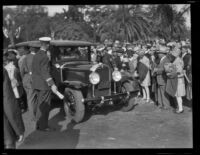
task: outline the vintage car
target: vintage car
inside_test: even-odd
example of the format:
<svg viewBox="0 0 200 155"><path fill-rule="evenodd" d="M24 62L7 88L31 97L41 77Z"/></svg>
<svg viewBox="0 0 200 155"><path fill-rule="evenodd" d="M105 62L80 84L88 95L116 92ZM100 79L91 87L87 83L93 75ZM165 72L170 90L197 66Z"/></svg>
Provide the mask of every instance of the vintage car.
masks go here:
<svg viewBox="0 0 200 155"><path fill-rule="evenodd" d="M138 83L134 78L132 78L126 74L122 73L117 70L112 71L107 65L100 63L94 64L91 60L91 46L96 45L90 42L80 41L58 40L52 40L50 44L51 73L57 86L59 91L64 95L64 108L67 115L69 117L76 122L81 122L84 118L86 110L92 110L96 108L106 104L114 106L119 106L122 111L129 111L133 108L135 104L134 100L139 90ZM25 46L29 46L30 43L40 44L39 41L30 41L16 44L16 47Z"/></svg>

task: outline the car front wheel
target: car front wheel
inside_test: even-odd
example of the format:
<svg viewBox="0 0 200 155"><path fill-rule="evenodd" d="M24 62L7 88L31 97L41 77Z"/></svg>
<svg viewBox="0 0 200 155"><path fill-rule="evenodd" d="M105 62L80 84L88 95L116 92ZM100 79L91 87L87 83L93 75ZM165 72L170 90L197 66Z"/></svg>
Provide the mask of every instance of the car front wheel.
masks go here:
<svg viewBox="0 0 200 155"><path fill-rule="evenodd" d="M66 88L65 91L64 108L66 114L69 118L73 120L77 123L81 122L83 120L85 112L85 106L83 102L82 103L83 96L81 91L72 89L70 88Z"/></svg>
<svg viewBox="0 0 200 155"><path fill-rule="evenodd" d="M122 99L122 106L121 111L125 112L129 111L134 108L135 104L136 106L135 101L134 95L129 95L131 96L125 97ZM125 82L125 84L124 82L121 88L122 93L133 91L131 90L133 89L131 84L129 82Z"/></svg>

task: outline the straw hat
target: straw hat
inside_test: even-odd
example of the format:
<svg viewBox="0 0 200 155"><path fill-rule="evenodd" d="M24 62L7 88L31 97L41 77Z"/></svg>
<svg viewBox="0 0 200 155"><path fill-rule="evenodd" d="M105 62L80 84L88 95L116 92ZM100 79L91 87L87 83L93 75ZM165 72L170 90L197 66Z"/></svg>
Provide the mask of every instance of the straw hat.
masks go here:
<svg viewBox="0 0 200 155"><path fill-rule="evenodd" d="M175 49L171 51L171 54L176 57L180 55L181 51L179 48L173 48Z"/></svg>
<svg viewBox="0 0 200 155"><path fill-rule="evenodd" d="M105 47L104 45L98 45L97 48L98 51L102 51Z"/></svg>
<svg viewBox="0 0 200 155"><path fill-rule="evenodd" d="M145 50L143 49L142 49L137 52L139 56L140 55L141 56L145 54Z"/></svg>
<svg viewBox="0 0 200 155"><path fill-rule="evenodd" d="M164 46L160 46L158 50L157 49L157 53L166 54L168 53L168 48Z"/></svg>
<svg viewBox="0 0 200 155"><path fill-rule="evenodd" d="M133 51L134 50L136 52L140 50L140 49L138 46L134 47Z"/></svg>

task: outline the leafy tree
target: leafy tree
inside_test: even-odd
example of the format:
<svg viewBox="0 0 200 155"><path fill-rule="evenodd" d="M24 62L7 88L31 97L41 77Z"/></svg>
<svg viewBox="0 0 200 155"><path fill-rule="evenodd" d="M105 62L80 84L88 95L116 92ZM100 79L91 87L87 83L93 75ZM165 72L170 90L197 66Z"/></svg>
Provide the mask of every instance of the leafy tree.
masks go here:
<svg viewBox="0 0 200 155"><path fill-rule="evenodd" d="M81 40L92 41L93 35L92 31L93 31L92 27L85 21L84 20L84 14L81 12L79 10L84 8L84 6L70 6L67 12L64 8L63 11L63 13L59 13L55 14L55 16L51 18L51 27L50 27L52 35L54 36L54 39L60 39L77 40Z"/></svg>

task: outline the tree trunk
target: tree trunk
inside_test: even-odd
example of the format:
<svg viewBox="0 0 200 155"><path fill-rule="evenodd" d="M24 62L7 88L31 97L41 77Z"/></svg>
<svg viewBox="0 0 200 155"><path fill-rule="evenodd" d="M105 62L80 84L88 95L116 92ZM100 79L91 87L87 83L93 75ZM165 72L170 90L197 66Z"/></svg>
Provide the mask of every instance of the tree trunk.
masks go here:
<svg viewBox="0 0 200 155"><path fill-rule="evenodd" d="M14 37L12 29L11 31L10 29L9 36L10 43L13 47L15 45L14 41Z"/></svg>

